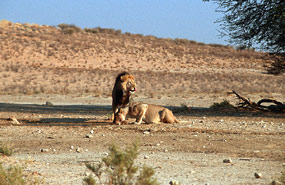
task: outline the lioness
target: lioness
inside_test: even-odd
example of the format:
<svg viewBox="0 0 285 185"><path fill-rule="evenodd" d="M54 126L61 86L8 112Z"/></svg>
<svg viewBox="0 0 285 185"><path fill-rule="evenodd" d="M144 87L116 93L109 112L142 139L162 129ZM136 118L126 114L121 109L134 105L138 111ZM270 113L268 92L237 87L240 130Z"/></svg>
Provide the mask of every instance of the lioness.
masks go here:
<svg viewBox="0 0 285 185"><path fill-rule="evenodd" d="M112 93L112 102L113 118L113 123L116 123L114 115L118 112L119 107L120 108L128 107L129 105L130 97L136 90L136 85L135 81L134 76L127 72L121 72L116 78Z"/></svg>
<svg viewBox="0 0 285 185"><path fill-rule="evenodd" d="M143 121L146 123L157 123L161 122L166 123L179 123L178 119L173 115L172 111L164 107L156 105L151 104L139 103L130 103L130 106L127 108L120 108L119 110L115 115L116 124L124 124L126 123L125 118L126 120L126 117L136 118L136 120L135 124L139 124Z"/></svg>

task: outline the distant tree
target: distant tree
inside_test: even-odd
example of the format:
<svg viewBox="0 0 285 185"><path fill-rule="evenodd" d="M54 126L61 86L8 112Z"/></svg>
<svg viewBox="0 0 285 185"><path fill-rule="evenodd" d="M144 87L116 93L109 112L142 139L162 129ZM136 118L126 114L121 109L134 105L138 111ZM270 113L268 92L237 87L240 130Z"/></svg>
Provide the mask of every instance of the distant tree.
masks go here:
<svg viewBox="0 0 285 185"><path fill-rule="evenodd" d="M217 20L221 27L221 31L220 32L222 36L229 36L229 42L234 43L241 46L245 46L248 48L255 47L269 52L275 61L272 65L268 70L269 72L277 74L285 73L285 0L222 0L224 1L216 0L211 0L218 5L217 11L225 14L221 19ZM202 0L205 1L211 1L209 0Z"/></svg>

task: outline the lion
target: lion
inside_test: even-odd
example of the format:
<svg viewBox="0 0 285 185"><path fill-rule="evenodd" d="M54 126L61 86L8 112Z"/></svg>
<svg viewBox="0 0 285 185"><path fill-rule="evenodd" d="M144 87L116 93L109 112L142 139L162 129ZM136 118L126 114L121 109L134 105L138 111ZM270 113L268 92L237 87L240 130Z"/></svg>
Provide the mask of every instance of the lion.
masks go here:
<svg viewBox="0 0 285 185"><path fill-rule="evenodd" d="M112 92L112 102L113 118L113 123L115 123L115 115L117 111L118 113L119 108L124 108L129 106L130 98L133 93L135 93L136 89L136 85L134 76L127 72L121 72L116 78L114 86Z"/></svg>
<svg viewBox="0 0 285 185"><path fill-rule="evenodd" d="M125 121L127 117L136 118L136 120L135 124L139 124L143 121L146 123L160 123L158 122L167 123L179 123L179 120L173 115L172 111L164 107L156 105L151 104L139 103L130 103L130 106L127 108L120 108L118 112L115 115L115 120L116 124L126 124L126 121Z"/></svg>

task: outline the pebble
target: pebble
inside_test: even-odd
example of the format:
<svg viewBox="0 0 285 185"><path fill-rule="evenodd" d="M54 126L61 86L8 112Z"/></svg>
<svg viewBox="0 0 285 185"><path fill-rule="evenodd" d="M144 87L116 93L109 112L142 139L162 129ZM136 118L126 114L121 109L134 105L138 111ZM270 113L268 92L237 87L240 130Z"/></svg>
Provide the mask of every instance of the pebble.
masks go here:
<svg viewBox="0 0 285 185"><path fill-rule="evenodd" d="M143 134L145 135L149 135L151 133L148 131L144 131Z"/></svg>
<svg viewBox="0 0 285 185"><path fill-rule="evenodd" d="M149 159L149 156L145 155L144 158L145 159Z"/></svg>
<svg viewBox="0 0 285 185"><path fill-rule="evenodd" d="M49 101L46 101L46 106L53 106L53 103Z"/></svg>
<svg viewBox="0 0 285 185"><path fill-rule="evenodd" d="M12 124L16 125L20 125L21 124L15 117L11 117L13 118L9 118L12 120Z"/></svg>
<svg viewBox="0 0 285 185"><path fill-rule="evenodd" d="M48 149L40 149L41 152L48 152L50 150Z"/></svg>
<svg viewBox="0 0 285 185"><path fill-rule="evenodd" d="M89 138L93 138L93 135L89 134L88 134L84 137Z"/></svg>
<svg viewBox="0 0 285 185"><path fill-rule="evenodd" d="M76 150L77 153L80 153L81 151L82 150L78 147Z"/></svg>
<svg viewBox="0 0 285 185"><path fill-rule="evenodd" d="M74 145L73 147L71 144L70 149L74 149Z"/></svg>
<svg viewBox="0 0 285 185"><path fill-rule="evenodd" d="M271 185L282 185L284 184L279 181L275 180L271 182Z"/></svg>
<svg viewBox="0 0 285 185"><path fill-rule="evenodd" d="M178 185L180 184L176 181L172 181L172 179L169 183L169 185Z"/></svg>
<svg viewBox="0 0 285 185"><path fill-rule="evenodd" d="M229 157L229 159L225 159L224 158L223 163L232 163L232 161Z"/></svg>
<svg viewBox="0 0 285 185"><path fill-rule="evenodd" d="M262 174L260 173L254 173L255 178L262 178Z"/></svg>
<svg viewBox="0 0 285 185"><path fill-rule="evenodd" d="M94 130L91 130L90 133L93 134L94 134Z"/></svg>

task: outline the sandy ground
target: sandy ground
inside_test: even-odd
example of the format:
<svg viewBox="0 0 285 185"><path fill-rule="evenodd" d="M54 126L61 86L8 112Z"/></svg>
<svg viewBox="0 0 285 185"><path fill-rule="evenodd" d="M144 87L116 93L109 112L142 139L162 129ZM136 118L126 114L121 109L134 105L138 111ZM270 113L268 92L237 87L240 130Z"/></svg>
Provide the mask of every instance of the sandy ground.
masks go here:
<svg viewBox="0 0 285 185"><path fill-rule="evenodd" d="M137 161L139 165L145 164L154 168L159 182L165 185L171 180L177 181L184 185L193 184L267 184L279 177L285 158L285 118L284 114L276 114L252 112L215 111L207 109L214 103L227 100L234 105L237 101L234 96L228 96L229 91L234 90L253 101L268 98L285 102L285 74L277 76L268 74L266 68L272 61L264 59L264 53L251 50L237 50L230 46L210 45L182 39L164 39L134 34L120 34L111 29L104 29L110 33L89 33L82 30L73 34L65 34L57 27L14 23L7 21L0 21L0 36L3 40L0 44L0 142L8 143L16 152L10 157L0 157L5 164L17 164L23 166L26 174L42 178L48 184L82 184L82 180L89 173L83 163L87 162L96 163L107 154L109 145L115 142L123 148L135 141L139 141L141 151ZM111 94L116 76L123 71L129 71L135 76L137 85L135 100L169 107L182 122L178 124L138 125L111 125ZM188 112L181 112L183 106L193 108ZM262 178L256 179L253 173L262 173ZM231 159L232 163L223 163L223 159ZM15 118L20 124L14 124L11 118ZM54 105L45 105L49 101ZM81 152L75 152L79 147ZM87 134L94 136L87 138Z"/></svg>
<svg viewBox="0 0 285 185"><path fill-rule="evenodd" d="M13 147L15 151L14 156L1 158L2 162L9 164L18 164L24 166L25 172L42 179L48 184L82 184L82 179L89 174L84 162L97 163L107 154L109 144L116 143L123 148L135 141L139 141L140 154L136 162L141 166L145 164L154 168L159 182L166 185L171 180L177 181L183 184L268 184L273 180L279 177L285 160L285 145L284 141L285 129L285 114L264 114L253 112L235 112L213 111L206 109L194 108L188 113L175 113L182 122L177 124L158 124L126 125L118 126L110 124L111 107L109 103L110 99L96 99L97 104L92 104L92 97L73 98L73 102L66 96L54 97L53 106L45 106L46 97L34 97L33 102L31 97L19 97L7 96L2 99L12 103L0 103L0 141L7 143ZM172 108L179 107L179 102L166 103L162 98L154 103L163 105L168 104ZM21 125L13 125L12 117L16 118ZM262 173L262 178L256 179L253 173ZM232 163L223 163L223 159L231 159ZM88 133L94 137L87 138ZM201 106L206 107L201 100ZM75 151L80 147L80 152Z"/></svg>

